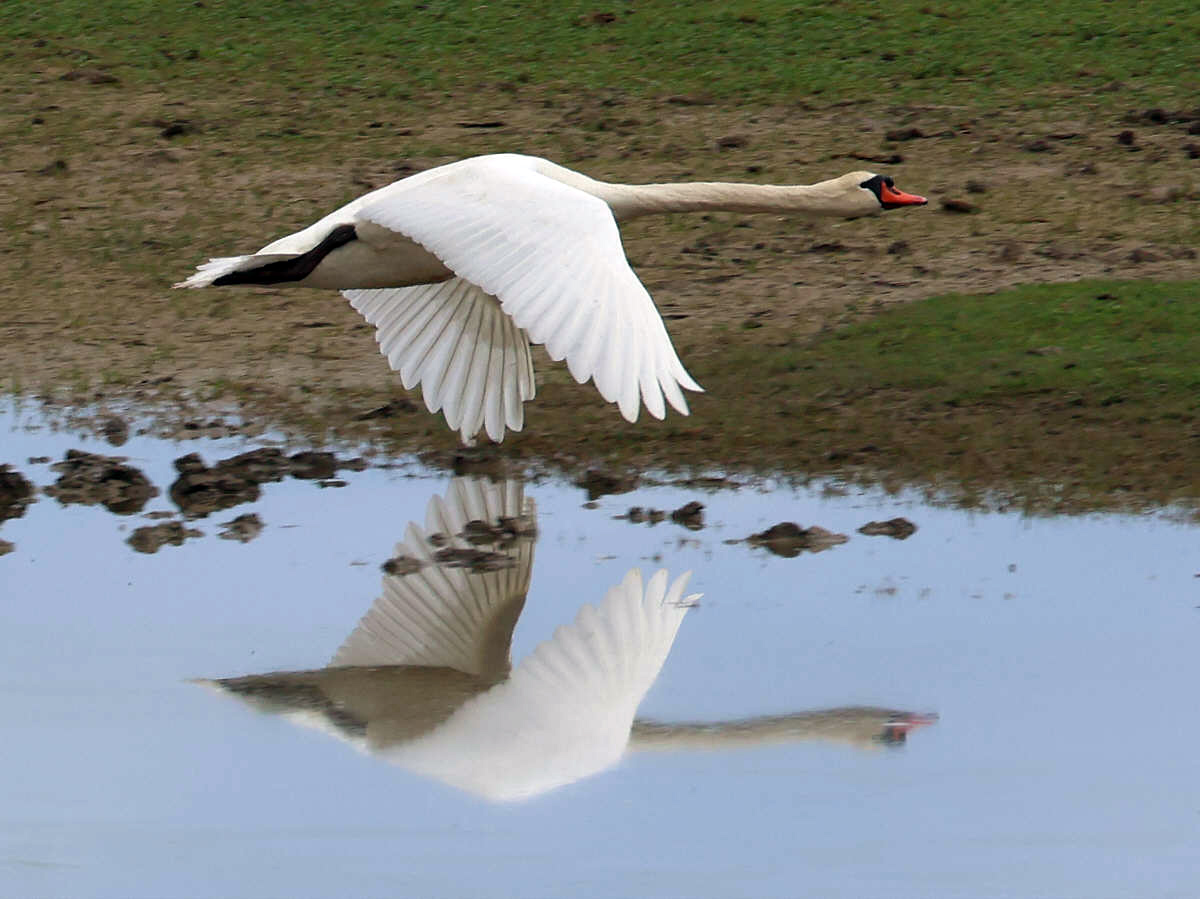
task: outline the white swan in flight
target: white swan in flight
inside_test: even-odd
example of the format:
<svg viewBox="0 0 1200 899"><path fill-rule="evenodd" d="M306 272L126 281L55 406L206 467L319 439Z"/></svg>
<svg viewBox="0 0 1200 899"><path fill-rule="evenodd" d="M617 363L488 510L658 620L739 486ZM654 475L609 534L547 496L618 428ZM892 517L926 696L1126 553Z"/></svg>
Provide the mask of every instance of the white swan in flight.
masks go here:
<svg viewBox="0 0 1200 899"><path fill-rule="evenodd" d="M533 510L516 483L463 478L453 480L448 496L431 500L425 530L411 524L398 550L410 573L384 575L382 594L324 669L198 681L263 710L322 731L414 772L493 800L515 800L537 795L613 767L630 749L713 748L755 742L817 738L846 740L863 746L902 741L908 728L932 720L886 709L841 709L714 724L669 724L635 721L636 710L665 662L683 618L698 596L684 596L687 573L669 584L665 569L644 582L638 569L631 570L596 609L586 604L571 624L561 627L513 670L510 661L511 638L529 586L533 543ZM475 559L474 567L456 567Z"/></svg>
<svg viewBox="0 0 1200 899"><path fill-rule="evenodd" d="M339 289L376 330L376 340L406 389L420 385L426 405L469 443L482 428L494 442L523 427L523 405L536 394L529 343L544 344L552 360L564 360L579 384L591 379L606 401L616 403L626 420L636 421L642 403L653 417L663 419L667 402L684 415L689 411L681 389L702 390L680 363L654 303L625 258L616 224L645 214L709 210L862 216L926 202L925 198L897 191L891 178L861 170L812 185L785 186L705 182L629 185L599 181L540 158L511 153L469 158L422 172L361 196L304 229L274 241L255 254L211 259L175 288L249 284Z"/></svg>

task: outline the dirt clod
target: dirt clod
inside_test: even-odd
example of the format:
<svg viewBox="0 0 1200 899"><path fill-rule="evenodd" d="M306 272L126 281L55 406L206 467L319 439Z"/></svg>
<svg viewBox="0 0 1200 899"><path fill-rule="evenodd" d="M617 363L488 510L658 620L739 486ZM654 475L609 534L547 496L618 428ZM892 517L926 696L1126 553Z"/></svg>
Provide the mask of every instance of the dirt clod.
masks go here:
<svg viewBox="0 0 1200 899"><path fill-rule="evenodd" d="M585 489L589 500L594 500L606 495L613 495L631 492L637 485L638 478L634 475L604 472L598 469L588 469L582 477L576 481L576 485Z"/></svg>
<svg viewBox="0 0 1200 899"><path fill-rule="evenodd" d="M793 522L781 522L762 532L750 535L747 540L750 544L764 548L777 555L790 558L799 555L802 551L819 552L848 541L848 536L835 533L815 525L805 530Z"/></svg>
<svg viewBox="0 0 1200 899"><path fill-rule="evenodd" d="M701 530L704 526L703 504L697 501L691 501L671 512L672 521L694 531Z"/></svg>
<svg viewBox="0 0 1200 899"><path fill-rule="evenodd" d="M386 574L394 576L403 576L417 572L423 567L424 563L417 559L404 555L400 555L389 559L381 565L381 570Z"/></svg>
<svg viewBox="0 0 1200 899"><path fill-rule="evenodd" d="M338 467L335 454L328 452L303 451L290 456L290 472L296 479L317 480L332 478Z"/></svg>
<svg viewBox="0 0 1200 899"><path fill-rule="evenodd" d="M886 132L885 139L891 142L904 142L923 138L926 136L919 128L913 127L907 128L893 129Z"/></svg>
<svg viewBox="0 0 1200 899"><path fill-rule="evenodd" d="M88 84L96 85L120 83L120 79L103 69L95 68L79 68L67 72L59 78L63 81L81 81Z"/></svg>
<svg viewBox="0 0 1200 899"><path fill-rule="evenodd" d="M978 211L978 207L974 204L966 200L955 198L942 198L941 205L943 210L951 213L970 214Z"/></svg>
<svg viewBox="0 0 1200 899"><path fill-rule="evenodd" d="M34 485L18 472L6 464L0 464L0 521L23 517L26 508L34 501Z"/></svg>
<svg viewBox="0 0 1200 899"><path fill-rule="evenodd" d="M11 542L0 539L0 556L7 555L15 550L15 545Z"/></svg>
<svg viewBox="0 0 1200 899"><path fill-rule="evenodd" d="M263 524L259 516L254 513L245 513L221 525L223 529L218 536L223 539L234 540L244 543L251 541L259 535L263 528Z"/></svg>
<svg viewBox="0 0 1200 899"><path fill-rule="evenodd" d="M121 418L115 415L104 418L99 424L98 429L100 433L110 445L118 447L127 442L129 434L129 424Z"/></svg>
<svg viewBox="0 0 1200 899"><path fill-rule="evenodd" d="M897 517L889 520L869 522L858 529L858 533L868 536L887 536L899 540L904 540L916 532L918 527L904 517Z"/></svg>
<svg viewBox="0 0 1200 899"><path fill-rule="evenodd" d="M448 567L466 568L474 572L484 572L500 570L516 566L516 559L504 553L472 548L446 547L436 551L433 555L434 560Z"/></svg>
<svg viewBox="0 0 1200 899"><path fill-rule="evenodd" d="M202 532L193 528L186 528L182 522L176 521L170 521L155 525L145 526L135 529L126 541L135 551L148 554L156 553L162 546L169 544L177 546L182 545L185 539L202 536Z"/></svg>
<svg viewBox="0 0 1200 899"><path fill-rule="evenodd" d="M54 497L62 504L102 505L115 514L127 515L140 512L148 500L159 494L158 490L140 470L125 464L125 457L109 457L73 449L66 452L64 460L51 467L61 474L55 484L44 489L47 494Z"/></svg>

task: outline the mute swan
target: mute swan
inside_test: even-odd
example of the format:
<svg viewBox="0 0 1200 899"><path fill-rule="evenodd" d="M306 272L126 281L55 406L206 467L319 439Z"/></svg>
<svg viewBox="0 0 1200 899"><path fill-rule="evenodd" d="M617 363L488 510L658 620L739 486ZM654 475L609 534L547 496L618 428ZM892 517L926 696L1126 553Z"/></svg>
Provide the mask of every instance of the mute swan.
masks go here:
<svg viewBox="0 0 1200 899"><path fill-rule="evenodd" d="M713 723L675 724L635 720L636 710L667 659L681 623L696 596L683 597L688 573L669 584L665 569L644 582L638 569L631 570L597 608L585 604L576 617L512 669L510 643L529 587L534 541L526 535L497 546L511 564L486 572L437 564L439 551L472 547L463 536L469 522L533 521L534 510L517 482L494 483L478 478L454 478L447 495L430 500L424 529L411 524L396 552L425 563L411 574L383 576L383 591L325 668L197 681L259 709L321 731L410 771L496 801L527 798L604 771L632 750L712 749L806 739L834 740L865 748L903 741L906 731L936 718L881 708L853 707Z"/></svg>
<svg viewBox="0 0 1200 899"><path fill-rule="evenodd" d="M635 422L642 402L654 418L665 418L664 400L685 416L689 409L680 389L702 390L680 363L656 307L625 258L616 224L650 213L709 211L797 213L850 217L926 203L925 198L896 190L892 178L860 170L806 187L706 182L631 185L602 182L540 158L513 153L470 158L422 172L361 196L304 229L270 243L255 254L211 259L175 288L247 284L338 289L375 329L379 347L408 390L420 384L428 410L442 413L468 444L482 427L494 442L523 427L523 405L536 394L529 343L544 344L553 360L563 360L579 384L591 379L606 401L616 403L625 419Z"/></svg>

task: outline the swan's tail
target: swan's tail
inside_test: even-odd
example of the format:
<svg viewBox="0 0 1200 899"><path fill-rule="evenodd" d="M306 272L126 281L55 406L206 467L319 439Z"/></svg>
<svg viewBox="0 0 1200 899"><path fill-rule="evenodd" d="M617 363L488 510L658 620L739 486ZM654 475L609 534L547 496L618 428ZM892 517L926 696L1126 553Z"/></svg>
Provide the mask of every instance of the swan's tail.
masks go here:
<svg viewBox="0 0 1200 899"><path fill-rule="evenodd" d="M295 258L297 254L253 254L233 257L212 258L197 267L197 271L183 281L174 284L173 288L201 288L210 286L216 280L226 275L261 267L270 263Z"/></svg>

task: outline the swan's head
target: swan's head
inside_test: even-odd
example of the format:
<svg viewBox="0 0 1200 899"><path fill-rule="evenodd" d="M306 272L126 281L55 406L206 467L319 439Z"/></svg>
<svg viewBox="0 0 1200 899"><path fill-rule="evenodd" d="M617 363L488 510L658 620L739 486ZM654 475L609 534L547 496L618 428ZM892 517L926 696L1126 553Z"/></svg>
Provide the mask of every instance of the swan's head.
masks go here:
<svg viewBox="0 0 1200 899"><path fill-rule="evenodd" d="M865 171L854 171L835 179L832 183L838 186L857 215L874 214L887 210L911 206L925 205L927 201L926 197L906 193L895 188L893 177Z"/></svg>

